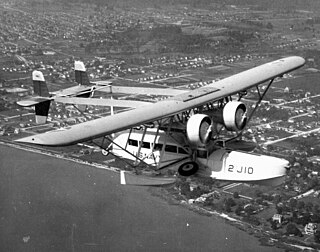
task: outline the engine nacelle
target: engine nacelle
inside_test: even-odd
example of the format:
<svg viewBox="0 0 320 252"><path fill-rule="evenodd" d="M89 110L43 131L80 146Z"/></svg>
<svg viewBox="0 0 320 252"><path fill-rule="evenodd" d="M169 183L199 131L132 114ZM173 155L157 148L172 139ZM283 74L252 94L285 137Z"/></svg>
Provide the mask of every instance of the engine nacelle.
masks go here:
<svg viewBox="0 0 320 252"><path fill-rule="evenodd" d="M208 115L202 114L195 114L190 117L187 123L186 130L188 139L191 145L196 146L201 145L205 145L210 139L212 135L212 121Z"/></svg>
<svg viewBox="0 0 320 252"><path fill-rule="evenodd" d="M213 119L212 120L217 123L223 124L228 131L237 131L241 130L245 127L247 120L247 110L245 104L241 102L237 101L231 101L226 104L223 108L215 111L211 114Z"/></svg>

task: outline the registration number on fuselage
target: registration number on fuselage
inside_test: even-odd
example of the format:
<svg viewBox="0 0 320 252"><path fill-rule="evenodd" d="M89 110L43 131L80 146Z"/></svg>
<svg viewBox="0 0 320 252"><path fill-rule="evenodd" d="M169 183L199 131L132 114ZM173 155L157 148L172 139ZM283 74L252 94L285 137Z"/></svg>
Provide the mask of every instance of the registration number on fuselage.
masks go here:
<svg viewBox="0 0 320 252"><path fill-rule="evenodd" d="M249 174L253 174L254 170L254 168L253 167L239 166L235 166L230 164L228 167L228 172L236 173Z"/></svg>

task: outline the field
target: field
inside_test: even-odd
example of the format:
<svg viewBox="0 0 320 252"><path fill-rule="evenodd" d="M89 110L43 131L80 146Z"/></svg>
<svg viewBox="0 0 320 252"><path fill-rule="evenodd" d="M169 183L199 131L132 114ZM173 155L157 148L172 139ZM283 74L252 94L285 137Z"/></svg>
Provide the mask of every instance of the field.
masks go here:
<svg viewBox="0 0 320 252"><path fill-rule="evenodd" d="M311 94L319 94L320 92L320 86L319 82L320 78L320 73L303 73L305 74L300 74L298 75L294 78L286 79L282 79L282 81L276 83L276 86L279 87L284 88L288 87L294 89L300 89L305 91L306 92L311 92Z"/></svg>

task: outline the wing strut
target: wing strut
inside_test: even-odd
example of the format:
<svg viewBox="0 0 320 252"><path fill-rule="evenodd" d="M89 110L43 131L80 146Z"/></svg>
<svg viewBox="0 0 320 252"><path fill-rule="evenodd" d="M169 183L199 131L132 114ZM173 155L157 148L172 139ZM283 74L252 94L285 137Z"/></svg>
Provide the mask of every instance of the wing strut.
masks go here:
<svg viewBox="0 0 320 252"><path fill-rule="evenodd" d="M167 137L165 137L161 152L158 164L157 165L157 169L159 169L161 164L161 160L164 154L167 141ZM170 120L167 132L166 133L171 131L171 129L173 121L173 117L170 117Z"/></svg>
<svg viewBox="0 0 320 252"><path fill-rule="evenodd" d="M131 153L124 148L119 145L112 140L109 136L104 136L101 144L99 144L94 141L91 142L100 148L105 151L109 154L113 155L116 158L120 158L111 151L110 150L110 145L113 144L115 145L124 151L133 156L136 158L136 162L139 161L141 161L138 163L145 163L147 165L142 159L138 157L138 155L136 156ZM134 168L136 173L138 173L138 169L137 171L136 166L129 162L124 159L120 159L129 165L130 166ZM105 141L106 140L112 144L107 145L109 146L105 148L103 145L103 144Z"/></svg>
<svg viewBox="0 0 320 252"><path fill-rule="evenodd" d="M256 101L255 106L254 108L248 117L246 125L237 135L237 136L234 137L225 141L226 142L228 142L238 138L241 138L242 134L246 127L249 123L253 115L259 106L261 102L265 96L270 87L274 80L274 78L270 80L266 88L263 93L261 93L258 84L256 87L258 94L259 98L257 102Z"/></svg>
<svg viewBox="0 0 320 252"><path fill-rule="evenodd" d="M79 113L80 111L80 114L84 116L87 120L91 120L83 113L85 112L80 109L79 108L77 105L73 104L72 105Z"/></svg>
<svg viewBox="0 0 320 252"><path fill-rule="evenodd" d="M141 149L143 144L144 139L146 134L147 128L146 126L143 126L143 133L140 141L140 145L139 145L136 157L137 157L137 158L134 164L136 165L138 164L138 160L140 160L139 156L140 156Z"/></svg>
<svg viewBox="0 0 320 252"><path fill-rule="evenodd" d="M155 155L153 154L154 152L154 150L156 143L157 138L159 134L160 127L158 126L157 128L157 129L154 139L152 146L152 147L151 151L154 162L156 165L157 161ZM158 124L159 126L160 124L160 122L158 122ZM159 161L160 163L160 158Z"/></svg>
<svg viewBox="0 0 320 252"><path fill-rule="evenodd" d="M260 86L256 86L256 87L259 97L258 101L257 101L253 110L250 114L249 118L248 116L247 124L245 125L249 125L248 124L256 110L259 106L265 95L269 89L274 80L275 79L271 79L269 83L263 93L261 94L259 87ZM243 131L242 129L241 133L241 135Z"/></svg>

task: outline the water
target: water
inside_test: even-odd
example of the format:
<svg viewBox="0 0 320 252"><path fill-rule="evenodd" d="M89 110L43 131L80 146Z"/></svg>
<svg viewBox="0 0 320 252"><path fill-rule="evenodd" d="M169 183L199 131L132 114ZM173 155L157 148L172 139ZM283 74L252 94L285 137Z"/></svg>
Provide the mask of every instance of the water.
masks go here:
<svg viewBox="0 0 320 252"><path fill-rule="evenodd" d="M263 252L280 251L273 247L261 247L257 239L215 217L202 216L179 206L170 205L159 198L151 196L147 187L123 186L119 184L119 174L105 170L97 169L73 162L0 145L0 251L258 251Z"/></svg>

